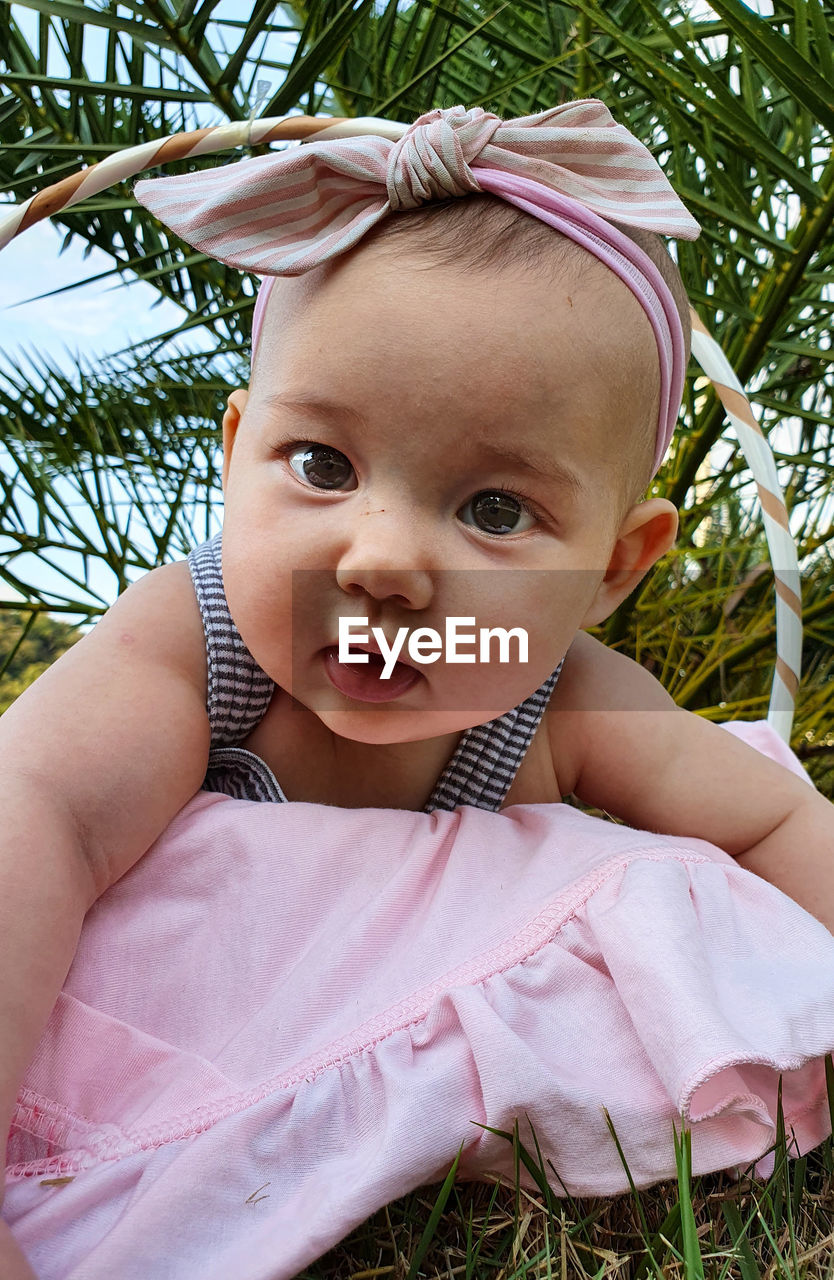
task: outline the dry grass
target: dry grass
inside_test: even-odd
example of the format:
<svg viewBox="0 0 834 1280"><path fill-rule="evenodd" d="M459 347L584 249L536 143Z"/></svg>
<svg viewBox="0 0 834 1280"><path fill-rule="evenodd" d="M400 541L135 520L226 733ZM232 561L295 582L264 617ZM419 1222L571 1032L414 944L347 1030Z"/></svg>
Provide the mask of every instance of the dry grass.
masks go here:
<svg viewBox="0 0 834 1280"><path fill-rule="evenodd" d="M516 1280L521 1277L581 1280L647 1280L652 1277L716 1280L831 1280L834 1275L834 1154L831 1137L804 1158L787 1159L780 1095L774 1172L767 1181L752 1177L752 1166L737 1180L722 1172L689 1178L689 1135L685 1132L677 1150L678 1180L611 1198L557 1198L547 1180L559 1185L551 1169L545 1174L540 1157L525 1150L516 1133L505 1135L538 1187L533 1193L517 1185L454 1183L454 1167L442 1186L421 1188L383 1208L301 1275L302 1280L370 1280L377 1278L460 1277L464 1280ZM834 1070L827 1060L829 1110L834 1117Z"/></svg>

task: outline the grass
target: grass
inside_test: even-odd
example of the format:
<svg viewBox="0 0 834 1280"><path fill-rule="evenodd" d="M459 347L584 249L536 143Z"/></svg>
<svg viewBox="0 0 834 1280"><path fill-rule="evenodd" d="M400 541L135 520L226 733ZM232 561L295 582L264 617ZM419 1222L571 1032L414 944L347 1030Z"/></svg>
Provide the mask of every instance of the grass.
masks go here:
<svg viewBox="0 0 834 1280"><path fill-rule="evenodd" d="M517 1280L542 1277L548 1280L652 1280L656 1277L690 1280L834 1280L834 1152L831 1136L805 1157L788 1159L780 1079L778 1095L774 1172L767 1181L753 1177L751 1164L737 1181L724 1171L691 1179L691 1135L684 1127L673 1135L678 1179L638 1191L609 1119L631 1189L618 1197L573 1199L563 1188L560 1197L553 1191L558 1178L551 1166L546 1170L533 1129L534 1153L523 1147L516 1124L512 1133L492 1130L512 1144L516 1170L515 1185L455 1182L457 1160L441 1186L421 1188L381 1209L301 1275L299 1280L416 1280L420 1277L459 1277L463 1280ZM830 1056L825 1062L829 1110L834 1119L834 1065ZM518 1176L523 1167L536 1190L526 1190Z"/></svg>

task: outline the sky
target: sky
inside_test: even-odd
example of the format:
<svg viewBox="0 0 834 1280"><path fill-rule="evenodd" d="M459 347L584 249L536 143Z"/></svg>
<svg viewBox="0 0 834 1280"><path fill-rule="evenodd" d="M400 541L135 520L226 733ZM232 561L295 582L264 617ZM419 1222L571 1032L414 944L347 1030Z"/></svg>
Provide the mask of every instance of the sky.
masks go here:
<svg viewBox="0 0 834 1280"><path fill-rule="evenodd" d="M165 298L160 304L156 290L139 280L123 286L118 277L87 284L47 299L37 296L108 270L113 265L108 256L96 248L84 259L84 243L79 236L63 253L59 253L63 236L48 220L29 228L0 254L0 367L8 357L26 367L28 354L35 351L53 359L67 372L74 368L78 358L92 365L101 357L181 323L186 312ZM74 591L62 572L51 569L46 557L29 553L15 556L11 567L17 578L59 598L114 600L118 590L116 577L106 564L90 557L84 567L77 553L52 549L48 556L68 573L90 582L92 597L80 587ZM55 490L64 503L74 505L73 515L94 543L101 546L93 512L86 512L74 484L57 482ZM15 464L5 450L0 450L0 469L11 475ZM19 595L10 585L0 581L0 598L13 599ZM0 536L0 555L11 552L15 543ZM33 502L29 502L25 522L36 520ZM150 553L153 547L147 535L140 540ZM16 488L19 494L26 493L26 485Z"/></svg>
<svg viewBox="0 0 834 1280"><path fill-rule="evenodd" d="M118 277L88 284L48 299L37 296L113 268L111 258L96 247L84 260L85 242L78 236L63 253L59 253L64 232L47 219L22 233L0 256L0 351L14 358L31 347L52 356L70 368L75 353L94 358L181 323L186 312L165 298L154 311L150 309L160 296L151 285L138 281L124 287Z"/></svg>
<svg viewBox="0 0 834 1280"><path fill-rule="evenodd" d="M149 308L160 297L150 285L139 282L120 288L118 278L91 283L49 300L29 301L41 293L88 278L113 267L110 257L95 248L84 258L85 244L80 236L59 256L63 232L47 220L28 229L0 255L0 351L13 352L28 343L57 358L76 352L95 357L172 327L182 320L185 312L166 299L153 313ZM90 76L104 75L108 30L88 22L83 28L84 66ZM253 57L286 63L291 59L298 34L272 33L252 46ZM254 0L220 0L212 5L211 42L215 49L224 37L216 22L225 19L238 20L254 8ZM259 92L272 94L280 82L281 71L269 67L258 71L248 62L241 74L240 84L253 82L250 105ZM11 4L11 14L30 46L37 48L39 14L19 4ZM222 123L225 118L213 103L191 104L196 127ZM50 45L49 72L57 77L67 74L67 65L56 41ZM165 71L162 82L174 86L175 78ZM280 5L275 5L274 21L281 23ZM116 77L124 80L124 68L119 66ZM202 88L192 73L195 88Z"/></svg>
<svg viewBox="0 0 834 1280"><path fill-rule="evenodd" d="M27 230L0 257L0 351L10 353L35 344L41 351L62 359L76 352L95 357L175 325L184 316L180 308L165 299L155 311L149 310L159 296L151 286L138 282L126 288L110 280L90 283L54 298L34 301L38 294L84 279L113 266L110 259L96 248L84 259L84 244L79 236L59 257L62 234L50 222L43 222ZM97 50L104 56L106 32L90 25L84 28L84 53L87 69L93 72ZM293 48L286 37L274 35L265 45L252 50L262 57L285 61ZM12 14L29 40L35 40L37 14L13 3ZM240 18L249 7L238 0L222 0L214 9L214 17ZM690 16L696 19L716 16L704 0L690 0ZM772 0L746 0L749 7L763 16L773 12ZM219 123L217 111L210 105L196 108L207 115L200 123ZM269 68L263 72L272 91L281 72ZM54 70L59 75L65 68L56 64Z"/></svg>
<svg viewBox="0 0 834 1280"><path fill-rule="evenodd" d="M99 281L89 279L112 268L112 260L96 247L87 253L83 239L78 237L61 253L64 232L47 220L27 229L0 254L0 367L5 356L27 365L26 354L37 351L70 372L79 357L88 365L131 344L179 325L186 312L141 281L126 282L115 276ZM64 599L71 594L63 575L50 570L44 556L27 554L14 557L13 567L17 578ZM84 28L84 61L90 75L103 70L107 31L88 23ZM252 48L254 56L287 62L297 36L272 35ZM118 589L113 571L89 558L89 582L99 597L112 602ZM28 41L36 47L38 14L20 5L12 5L12 14ZM93 515L85 516L74 488L65 484L62 500L75 505L75 516L93 538L97 532ZM86 570L75 553L49 552L53 559L83 580ZM213 9L213 18L240 19L243 6L239 0L222 0ZM220 124L223 118L214 104L198 104L196 125ZM256 95L265 77L266 87L273 92L282 72L269 67L252 78ZM67 73L62 56L53 48L48 69L57 76ZM14 470L13 460L0 448L0 469L8 474ZM11 599L18 593L0 580L0 598ZM80 286L47 298L39 295L80 282ZM0 557L14 545L0 535ZM187 344L193 348L200 345L199 330L191 335ZM33 502L25 520L36 519ZM72 597L85 598L82 587ZM147 536L143 541L151 549Z"/></svg>
<svg viewBox="0 0 834 1280"><path fill-rule="evenodd" d="M178 326L185 313L171 301L162 300L151 286L138 281L125 284L117 277L87 283L49 298L40 295L90 278L113 267L108 255L94 248L84 256L85 244L79 236L61 253L62 232L46 220L25 231L0 256L0 354L16 361L35 349L70 370L79 356L88 362L164 330ZM30 556L15 561L18 576L45 589L52 580L46 567ZM85 56L89 68L95 58L95 43L104 33L85 27ZM114 598L113 576L106 568L96 577L97 590ZM34 23L35 15L15 4L12 10L24 29ZM241 7L232 0L221 0L220 14L224 7L239 18ZM763 14L772 12L771 0L756 0L751 6ZM693 7L693 16L712 16L708 6L699 0ZM11 461L0 452L0 467L8 470ZM9 599L10 589L0 582L0 594ZM274 70L266 73L275 78L279 73ZM279 52L286 58L286 46Z"/></svg>

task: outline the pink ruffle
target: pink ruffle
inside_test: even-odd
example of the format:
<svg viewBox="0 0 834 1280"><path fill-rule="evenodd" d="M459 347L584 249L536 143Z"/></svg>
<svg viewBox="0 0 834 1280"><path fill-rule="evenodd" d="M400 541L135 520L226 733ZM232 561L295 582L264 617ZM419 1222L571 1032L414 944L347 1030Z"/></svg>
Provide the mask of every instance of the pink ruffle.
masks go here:
<svg viewBox="0 0 834 1280"><path fill-rule="evenodd" d="M2 1213L41 1280L144 1280L151 1274L178 1280L277 1280L295 1275L385 1203L446 1174L462 1142L461 1177L512 1176L512 1148L479 1125L511 1130L515 1118L532 1150L525 1114L566 1188L574 1195L612 1195L629 1186L601 1107L608 1109L638 1187L676 1176L672 1125L691 1124L694 1173L756 1165L761 1177L772 1172L779 1072L790 1153L803 1155L831 1132L823 1063L834 1047L834 935L794 902L705 841L660 836L589 817L566 805L515 806L496 814L468 807L429 815L397 810L348 810L304 804L268 805L200 792L182 811L144 858L97 902L86 918L77 955L19 1094L7 1147L6 1190ZM765 723L723 726L804 776L797 760ZM42 1178L73 1176L64 1187L42 1187Z"/></svg>

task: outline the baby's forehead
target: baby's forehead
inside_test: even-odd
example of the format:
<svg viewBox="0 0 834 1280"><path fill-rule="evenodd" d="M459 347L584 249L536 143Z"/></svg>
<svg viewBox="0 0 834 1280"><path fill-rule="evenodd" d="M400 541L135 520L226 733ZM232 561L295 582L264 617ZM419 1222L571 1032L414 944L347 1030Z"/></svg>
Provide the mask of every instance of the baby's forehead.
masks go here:
<svg viewBox="0 0 834 1280"><path fill-rule="evenodd" d="M429 267L417 257L405 263L377 250L342 256L300 276L274 279L255 361L257 390L269 396L300 377L312 385L332 383L340 394L358 380L367 395L388 400L398 414L415 410L409 430L418 430L420 413L440 397L451 413L475 424L498 403L519 424L538 421L556 426L581 417L587 436L575 442L582 453L599 453L598 431L604 434L607 453L619 435L624 448L630 422L646 418L659 399L659 368L654 334L640 304L615 273L579 246L573 246L555 283L535 271L464 273ZM376 377L365 376L367 363L376 363Z"/></svg>
<svg viewBox="0 0 834 1280"><path fill-rule="evenodd" d="M477 347L464 350L465 335L451 327L465 315L491 319L509 358L525 366L525 355L534 360L537 333L553 321L561 321L560 341L549 350L552 364L589 353L595 360L593 375L599 377L607 352L616 353L625 345L629 364L642 346L656 360L656 342L642 307L618 275L581 246L562 238L557 270L545 255L528 266L457 270L452 264L442 267L417 253L393 255L390 244L363 246L296 276L271 278L259 346L268 343L279 350L313 312L318 327L327 326L329 303L338 302L337 323L344 325L339 345L351 343L353 325L344 323L353 311L366 327L371 319L365 298L374 296L373 307L379 307L379 274L388 272L380 297L390 303L385 322L397 325L398 290L402 291L401 315L405 323L413 300L408 288L412 280L424 280L435 296L429 318L434 349L438 356L448 350L470 357L479 355ZM485 350L493 355L494 345Z"/></svg>

